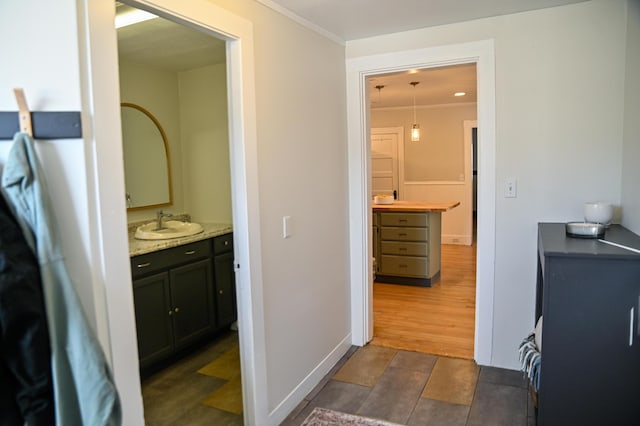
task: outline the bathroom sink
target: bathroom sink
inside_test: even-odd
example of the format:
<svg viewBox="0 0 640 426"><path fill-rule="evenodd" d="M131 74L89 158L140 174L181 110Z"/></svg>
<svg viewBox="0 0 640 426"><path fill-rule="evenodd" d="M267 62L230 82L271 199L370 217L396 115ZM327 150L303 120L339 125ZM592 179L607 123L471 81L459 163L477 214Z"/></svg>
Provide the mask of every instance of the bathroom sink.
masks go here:
<svg viewBox="0 0 640 426"><path fill-rule="evenodd" d="M163 229L157 229L157 222L154 221L140 226L137 228L134 236L136 239L149 240L156 240L167 239L190 236L197 234L203 231L203 227L197 223L177 221L163 221Z"/></svg>

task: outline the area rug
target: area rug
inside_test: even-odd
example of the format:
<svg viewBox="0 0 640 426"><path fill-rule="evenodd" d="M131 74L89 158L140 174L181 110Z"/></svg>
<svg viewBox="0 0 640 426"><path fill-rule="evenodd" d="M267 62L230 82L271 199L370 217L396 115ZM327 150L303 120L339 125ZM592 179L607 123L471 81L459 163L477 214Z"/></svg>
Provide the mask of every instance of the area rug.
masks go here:
<svg viewBox="0 0 640 426"><path fill-rule="evenodd" d="M239 345L234 346L197 371L201 374L225 380L228 381L203 400L202 404L218 409L236 414L242 414L243 410L240 364Z"/></svg>
<svg viewBox="0 0 640 426"><path fill-rule="evenodd" d="M316 407L309 415L302 424L302 426L324 426L343 425L366 426L400 426L398 424L380 420L344 413L323 408Z"/></svg>

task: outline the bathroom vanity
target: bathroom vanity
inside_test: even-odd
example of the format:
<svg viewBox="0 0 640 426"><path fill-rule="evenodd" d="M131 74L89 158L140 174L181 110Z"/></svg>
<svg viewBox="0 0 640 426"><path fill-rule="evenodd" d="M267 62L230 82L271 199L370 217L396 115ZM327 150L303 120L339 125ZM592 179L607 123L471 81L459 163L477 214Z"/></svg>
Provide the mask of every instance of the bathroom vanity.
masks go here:
<svg viewBox="0 0 640 426"><path fill-rule="evenodd" d="M217 332L228 328L237 318L233 261L233 235L229 225L204 224L203 233L187 237L154 241L143 241L130 238L131 265L140 368L144 370L163 364L193 345L202 342Z"/></svg>
<svg viewBox="0 0 640 426"><path fill-rule="evenodd" d="M409 285L430 286L439 279L441 259L441 213L459 206L459 202L445 202L435 203L400 201L396 201L392 204L373 204L373 254L376 261L375 277L378 282Z"/></svg>

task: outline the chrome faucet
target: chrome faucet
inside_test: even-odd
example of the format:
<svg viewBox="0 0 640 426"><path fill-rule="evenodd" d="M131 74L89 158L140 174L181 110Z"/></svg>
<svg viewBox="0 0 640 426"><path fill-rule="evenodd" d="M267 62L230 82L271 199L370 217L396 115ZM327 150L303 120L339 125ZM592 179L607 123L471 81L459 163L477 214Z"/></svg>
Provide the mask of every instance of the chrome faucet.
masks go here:
<svg viewBox="0 0 640 426"><path fill-rule="evenodd" d="M156 227L155 231L161 230L165 228L162 221L164 217L170 217L173 215L169 213L164 213L162 209L161 209L157 211L157 229Z"/></svg>

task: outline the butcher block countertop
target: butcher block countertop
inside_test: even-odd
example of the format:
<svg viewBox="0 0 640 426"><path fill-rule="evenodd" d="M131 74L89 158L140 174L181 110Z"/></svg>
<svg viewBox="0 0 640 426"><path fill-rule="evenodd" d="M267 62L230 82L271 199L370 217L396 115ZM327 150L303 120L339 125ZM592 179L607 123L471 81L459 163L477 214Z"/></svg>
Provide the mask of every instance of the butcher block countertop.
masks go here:
<svg viewBox="0 0 640 426"><path fill-rule="evenodd" d="M372 209L375 211L394 211L417 212L445 212L458 206L461 203L457 201L441 202L426 202L404 201L397 200L392 204L378 204L372 203Z"/></svg>

